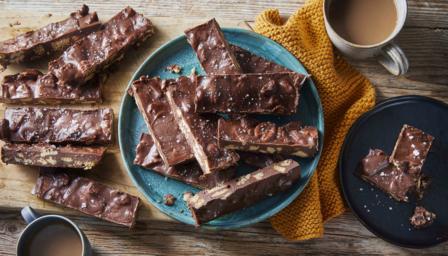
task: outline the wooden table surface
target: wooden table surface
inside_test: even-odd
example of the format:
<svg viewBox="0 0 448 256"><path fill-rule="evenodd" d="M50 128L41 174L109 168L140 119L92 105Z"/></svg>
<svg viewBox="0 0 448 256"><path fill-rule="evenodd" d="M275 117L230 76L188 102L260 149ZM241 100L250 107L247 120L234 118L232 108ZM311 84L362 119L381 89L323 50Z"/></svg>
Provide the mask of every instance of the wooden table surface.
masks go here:
<svg viewBox="0 0 448 256"><path fill-rule="evenodd" d="M129 230L36 200L29 192L37 174L35 169L0 165L0 255L15 255L15 243L21 231L25 226L17 211L23 206L30 205L44 212L62 212L77 222L86 233L94 247L96 255L260 255L335 254L362 253L374 255L408 255L415 254L448 255L448 243L426 250L416 250L401 248L387 243L376 237L362 226L352 213L348 212L326 223L324 238L307 241L293 242L285 240L272 229L268 222L237 230L219 232L196 229L186 225L174 222L146 203L140 211L140 216L135 230ZM163 43L182 33L184 29L215 16L223 26L234 26L245 27L245 21L253 21L255 16L267 7L278 8L286 17L298 9L305 1L273 0L244 1L234 0L195 0L177 1L173 0L131 1L120 0L116 1L85 1L104 20L128 5L143 13L157 25L157 35L139 49L126 55L125 59L114 68L114 73L107 83L104 106L112 106L117 114L120 100L131 74L146 57L151 52ZM402 77L395 77L389 74L373 60L350 61L375 84L379 101L390 97L413 94L430 96L448 103L448 0L409 0L409 13L406 25L396 40L410 60L410 72ZM19 33L65 17L70 12L77 9L80 4L70 0L44 1L10 1L0 0L0 41ZM100 167L91 176L137 195L138 193L127 176L120 158L117 145L114 145ZM16 72L24 68L14 65L0 76ZM28 66L44 68L47 63L36 63ZM1 116L5 105L0 105Z"/></svg>

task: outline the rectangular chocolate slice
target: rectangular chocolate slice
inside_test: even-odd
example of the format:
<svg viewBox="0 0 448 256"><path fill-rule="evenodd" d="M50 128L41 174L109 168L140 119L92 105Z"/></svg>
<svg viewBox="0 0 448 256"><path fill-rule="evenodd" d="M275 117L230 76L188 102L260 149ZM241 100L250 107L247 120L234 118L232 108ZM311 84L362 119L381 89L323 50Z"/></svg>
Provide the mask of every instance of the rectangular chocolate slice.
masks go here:
<svg viewBox="0 0 448 256"><path fill-rule="evenodd" d="M140 202L139 198L88 178L80 177L73 177L61 172L55 173L41 172L32 193L41 199L61 205L104 220L129 227L134 226L136 219L137 212Z"/></svg>
<svg viewBox="0 0 448 256"><path fill-rule="evenodd" d="M33 60L62 51L79 39L94 31L98 30L102 26L98 19L96 12L89 13L89 8L85 5L78 11L70 14L68 19L58 22L49 24L35 31L30 31L8 40L0 42L0 64L5 66L11 63L22 63L28 61Z"/></svg>
<svg viewBox="0 0 448 256"><path fill-rule="evenodd" d="M16 107L18 108L7 107L4 115L9 124L9 138L0 138L9 141L17 143L37 143L42 142L46 143L63 144L70 143L80 145L106 145L111 143L113 132L113 113L112 109L108 108L84 110L64 108L26 107Z"/></svg>
<svg viewBox="0 0 448 256"><path fill-rule="evenodd" d="M165 164L171 166L195 159L192 151L180 129L161 86L162 81L158 78L150 78L146 76L142 76L138 80L134 81L131 87L133 96L141 114L144 118L151 136Z"/></svg>
<svg viewBox="0 0 448 256"><path fill-rule="evenodd" d="M218 112L231 113L279 114L286 115L296 113L299 102L299 92L306 77L302 74L291 72L288 73L225 75L217 75L199 76L198 79L194 102L196 107L196 111L202 113L214 113Z"/></svg>
<svg viewBox="0 0 448 256"><path fill-rule="evenodd" d="M275 194L286 190L292 186L300 177L300 165L295 161L288 159L248 174L231 181L222 184L213 188L201 191L195 195L186 199L188 205L197 225L205 223L224 215L250 206L266 198Z"/></svg>
<svg viewBox="0 0 448 256"><path fill-rule="evenodd" d="M154 171L161 175L181 181L199 188L210 188L234 178L236 174L236 168L231 168L213 173L209 175L204 175L200 167L196 161L172 166L168 166L164 164L150 135L146 134L142 134L136 149L136 156L133 163L135 164Z"/></svg>
<svg viewBox="0 0 448 256"><path fill-rule="evenodd" d="M238 74L243 73L238 62L224 37L220 27L216 20L213 19L205 23L185 31L187 40L192 47L196 54L202 67L207 74Z"/></svg>
<svg viewBox="0 0 448 256"><path fill-rule="evenodd" d="M154 28L151 22L146 18L140 14L136 13L132 8L127 7L104 24L102 29L96 32L92 33L76 42L70 47L57 59L49 63L49 73L55 76L60 85L69 85L74 86L81 85L93 77L94 74L104 69L114 62L122 57L126 50L152 36L154 32Z"/></svg>
<svg viewBox="0 0 448 256"><path fill-rule="evenodd" d="M318 130L314 127L304 127L298 122L291 122L283 126L279 126L271 122L260 122L253 119L246 118L242 118L237 120L228 120L220 119L218 123L218 133L219 147L235 150L274 154L293 155L303 157L311 157L315 155L318 149Z"/></svg>
<svg viewBox="0 0 448 256"><path fill-rule="evenodd" d="M408 170L403 168L398 168L394 165L389 163L389 156L381 150L377 149L371 149L366 157L362 159L360 172L359 174L362 179L385 192L394 198L395 200L409 202L408 194L416 189L416 183L418 179L415 175L408 173Z"/></svg>
<svg viewBox="0 0 448 256"><path fill-rule="evenodd" d="M240 66L243 73L275 73L292 72L292 71L278 64L253 54L249 51L235 45L230 44L230 48Z"/></svg>
<svg viewBox="0 0 448 256"><path fill-rule="evenodd" d="M44 76L40 71L32 69L13 75L5 76L1 86L0 102L12 104L46 104L50 105L65 104L81 104L100 103L102 102L101 89L102 84L106 81L106 74L101 74L88 81L85 86L61 86L55 81L48 76Z"/></svg>
<svg viewBox="0 0 448 256"><path fill-rule="evenodd" d="M225 169L236 164L239 159L238 155L234 151L218 148L217 131L217 116L207 116L198 114L194 110L194 103L195 77L180 77L175 80L164 80L164 86L168 89L167 93L168 101L172 109L180 128L192 150L197 161L206 175L216 171Z"/></svg>
<svg viewBox="0 0 448 256"><path fill-rule="evenodd" d="M35 144L16 144L6 143L1 150L2 156L2 161L7 164L13 164L46 167L73 168L88 170L96 166L100 161L102 159L106 149L105 147L93 147L63 146L57 146L43 143Z"/></svg>
<svg viewBox="0 0 448 256"><path fill-rule="evenodd" d="M430 135L425 133L421 130L416 128L409 125L404 125L400 133L391 156L391 162L399 168L403 167L408 168L410 173L420 174L421 170L432 144L434 137Z"/></svg>

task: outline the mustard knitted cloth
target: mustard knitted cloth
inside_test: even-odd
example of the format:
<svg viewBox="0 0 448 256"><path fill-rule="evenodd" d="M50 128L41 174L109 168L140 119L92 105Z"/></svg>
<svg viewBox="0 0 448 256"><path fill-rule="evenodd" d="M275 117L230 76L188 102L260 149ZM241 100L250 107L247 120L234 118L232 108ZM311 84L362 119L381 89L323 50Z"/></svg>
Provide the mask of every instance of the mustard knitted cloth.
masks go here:
<svg viewBox="0 0 448 256"><path fill-rule="evenodd" d="M322 237L324 222L344 212L345 206L339 188L338 170L337 163L343 140L354 121L362 114L374 106L375 102L375 92L370 82L343 59L335 52L325 30L322 0L310 0L284 23L278 11L274 9L266 10L258 16L254 27L255 31L272 39L281 44L299 59L311 74L313 80L317 86L324 110L325 128L324 146L320 162L315 173L307 187L298 198L285 209L270 220L274 228L285 237L292 240L301 240Z"/></svg>

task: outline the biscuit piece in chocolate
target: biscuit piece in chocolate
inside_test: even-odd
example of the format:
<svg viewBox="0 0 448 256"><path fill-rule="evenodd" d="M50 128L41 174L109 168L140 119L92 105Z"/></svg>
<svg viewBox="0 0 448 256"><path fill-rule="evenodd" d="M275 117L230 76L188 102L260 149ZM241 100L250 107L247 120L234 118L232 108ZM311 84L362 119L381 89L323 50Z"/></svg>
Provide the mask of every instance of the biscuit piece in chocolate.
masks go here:
<svg viewBox="0 0 448 256"><path fill-rule="evenodd" d="M136 149L136 156L134 160L134 164L150 169L161 175L178 180L199 188L210 188L234 178L236 174L236 168L231 168L217 172L204 176L200 167L196 161L172 166L166 166L163 162L154 144L150 135L142 133L140 141Z"/></svg>
<svg viewBox="0 0 448 256"><path fill-rule="evenodd" d="M90 179L81 177L72 177L65 173L56 173L42 172L37 181L32 193L41 199L55 203L107 221L130 227L134 226L136 219L137 210L139 206L140 202L139 198L113 188Z"/></svg>
<svg viewBox="0 0 448 256"><path fill-rule="evenodd" d="M162 159L167 166L170 166L193 160L194 158L192 151L180 129L169 104L163 91L161 85L163 81L158 78L150 78L146 76L143 76L134 81L131 87L133 96L137 106L145 121L152 139L158 150Z"/></svg>
<svg viewBox="0 0 448 256"><path fill-rule="evenodd" d="M5 111L5 118L9 123L9 138L5 139L16 143L37 143L41 142L45 143L64 144L70 143L81 145L105 145L110 144L112 140L113 118L113 111L109 108L84 110L64 108L26 107L19 107L15 108L9 107Z"/></svg>
<svg viewBox="0 0 448 256"><path fill-rule="evenodd" d="M1 153L2 161L7 164L13 164L33 166L46 167L71 168L89 170L96 166L102 159L106 150L106 147L93 147L63 146L57 146L43 143L37 144L16 144L6 143L1 149Z"/></svg>
<svg viewBox="0 0 448 256"><path fill-rule="evenodd" d="M273 73L292 72L292 71L278 64L253 54L249 51L235 45L230 45L230 48L233 52L244 74L245 73Z"/></svg>
<svg viewBox="0 0 448 256"><path fill-rule="evenodd" d="M417 176L408 173L407 169L398 168L394 165L389 163L389 156L381 150L377 149L371 149L366 157L362 158L360 173L360 177L367 182L380 189L394 198L395 200L409 202L408 194L413 191L416 189Z"/></svg>
<svg viewBox="0 0 448 256"><path fill-rule="evenodd" d="M59 85L55 79L50 75L43 75L39 70L30 69L14 75L5 76L1 86L0 102L14 104L48 104L52 105L61 104L100 103L102 102L101 91L101 86L106 79L106 74L101 74L96 76L92 79L88 81L86 85L82 86L65 86Z"/></svg>
<svg viewBox="0 0 448 256"><path fill-rule="evenodd" d="M187 40L192 47L196 54L202 67L207 74L238 74L242 73L240 66L228 44L224 37L220 27L216 20L212 18L212 20L185 31Z"/></svg>
<svg viewBox="0 0 448 256"><path fill-rule="evenodd" d="M231 113L279 114L284 115L293 114L297 112L299 101L299 93L306 76L298 73L292 72L288 73L262 74L220 75L198 76L194 102L196 107L196 111L202 113L214 113L218 112Z"/></svg>
<svg viewBox="0 0 448 256"><path fill-rule="evenodd" d="M187 203L194 219L197 225L205 223L224 215L250 206L260 201L265 198L288 189L300 178L300 165L295 161L288 159L248 174L210 189L201 191L192 197L186 197Z"/></svg>
<svg viewBox="0 0 448 256"><path fill-rule="evenodd" d="M49 73L53 74L57 79L60 85L66 85L75 86L82 85L93 77L94 74L100 72L114 62L120 59L123 55L131 46L142 42L154 34L154 27L148 19L137 13L132 8L128 7L121 11L104 24L101 30L90 34L76 42L70 47L57 59L49 63Z"/></svg>
<svg viewBox="0 0 448 256"><path fill-rule="evenodd" d="M417 206L414 211L414 213L410 218L410 222L413 227L417 229L425 228L429 226L433 223L436 218L436 214L431 212L427 210L423 207L421 206Z"/></svg>
<svg viewBox="0 0 448 256"><path fill-rule="evenodd" d="M5 66L11 63L22 63L28 61L33 60L62 51L79 39L100 28L101 24L98 19L96 12L90 13L87 6L83 5L79 11L70 14L69 18L59 22L49 24L39 29L21 34L14 38L0 42L0 64L5 65Z"/></svg>
<svg viewBox="0 0 448 256"><path fill-rule="evenodd" d="M205 175L209 174L213 172L225 169L236 164L240 157L234 151L218 148L217 132L218 120L217 116L207 116L196 113L194 109L194 103L195 77L180 77L177 79L165 80L165 87L168 88L167 95L169 103L181 130L184 135Z"/></svg>
<svg viewBox="0 0 448 256"><path fill-rule="evenodd" d="M315 155L318 149L318 130L314 127L304 127L298 122L291 122L283 126L279 126L271 122L260 122L253 119L246 118L242 118L237 120L228 120L220 119L218 123L218 134L219 146L222 147L235 150L274 154L293 155L303 157L311 157Z"/></svg>
<svg viewBox="0 0 448 256"><path fill-rule="evenodd" d="M404 125L400 133L396 143L392 154L390 160L393 164L400 168L408 168L410 173L420 174L422 167L431 147L434 137L430 135L425 133L421 130L414 127L408 125Z"/></svg>

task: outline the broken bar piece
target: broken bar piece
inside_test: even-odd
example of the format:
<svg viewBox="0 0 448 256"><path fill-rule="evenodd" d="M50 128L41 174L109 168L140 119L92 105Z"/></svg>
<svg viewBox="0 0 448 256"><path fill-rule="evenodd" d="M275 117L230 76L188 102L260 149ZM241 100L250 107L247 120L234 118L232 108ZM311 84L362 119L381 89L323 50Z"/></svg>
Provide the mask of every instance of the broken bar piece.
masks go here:
<svg viewBox="0 0 448 256"><path fill-rule="evenodd" d="M49 24L37 30L27 32L16 37L2 42L0 42L0 64L5 66L11 63L20 63L41 58L41 57L57 53L62 51L79 39L97 30L102 26L98 19L96 12L89 13L89 8L85 5L78 11L70 14L68 19L58 22Z"/></svg>
<svg viewBox="0 0 448 256"><path fill-rule="evenodd" d="M253 54L249 51L235 45L230 44L230 48L240 66L243 73L275 73L292 72L292 71L276 63L267 60L259 56Z"/></svg>
<svg viewBox="0 0 448 256"><path fill-rule="evenodd" d="M90 179L82 177L72 177L65 173L58 172L58 173L41 172L32 193L41 199L55 203L81 212L102 219L131 228L135 224L137 211L141 200L137 197Z"/></svg>
<svg viewBox="0 0 448 256"><path fill-rule="evenodd" d="M7 164L13 164L33 166L46 167L72 168L90 170L100 162L106 150L106 147L93 147L63 146L57 146L43 143L37 144L16 144L6 143L1 150L2 161Z"/></svg>
<svg viewBox="0 0 448 256"><path fill-rule="evenodd" d="M242 73L241 69L229 45L225 39L220 27L216 20L212 18L212 20L185 31L187 40L192 47L196 54L202 67L207 74L238 74Z"/></svg>
<svg viewBox="0 0 448 256"><path fill-rule="evenodd" d="M201 191L192 197L187 197L187 203L194 219L197 225L205 223L224 215L250 206L262 200L279 192L284 191L291 187L300 177L300 165L295 161L288 159L248 174L213 188Z"/></svg>
<svg viewBox="0 0 448 256"><path fill-rule="evenodd" d="M410 222L413 227L417 229L420 229L425 228L429 226L434 222L436 218L436 214L429 211L424 208L425 207L420 206L416 206L416 207L413 214L410 218Z"/></svg>
<svg viewBox="0 0 448 256"><path fill-rule="evenodd" d="M240 157L233 151L225 149L220 149L218 146L217 133L218 117L201 115L194 112L194 103L195 77L179 77L178 79L164 80L164 87L168 89L167 94L168 101L179 125L180 129L184 135L205 175L209 174L213 172L225 169L236 164Z"/></svg>
<svg viewBox="0 0 448 256"><path fill-rule="evenodd" d="M298 73L288 73L262 74L220 75L199 76L198 78L194 102L196 107L195 111L202 113L214 113L218 112L229 113L279 114L284 115L293 114L297 112L299 101L299 93L306 76Z"/></svg>
<svg viewBox="0 0 448 256"><path fill-rule="evenodd" d="M231 168L210 174L204 176L200 167L196 161L172 166L168 166L163 163L150 135L142 133L140 141L136 148L136 156L133 163L135 164L154 171L161 175L181 181L199 188L210 188L234 178L236 174L236 168Z"/></svg>
<svg viewBox="0 0 448 256"><path fill-rule="evenodd" d="M381 150L377 149L371 149L368 154L362 159L360 172L359 174L362 179L393 197L395 200L400 201L409 202L408 194L416 189L417 176L408 173L407 169L398 168L394 165L389 163L389 156Z"/></svg>
<svg viewBox="0 0 448 256"><path fill-rule="evenodd" d="M315 155L318 150L318 130L314 127L302 127L299 122L291 122L283 126L279 126L271 122L261 122L247 118L243 118L236 120L228 120L220 119L218 123L218 134L219 146L228 149L243 151L249 151L263 153L289 155L293 155L303 157L311 157Z"/></svg>
<svg viewBox="0 0 448 256"><path fill-rule="evenodd" d="M391 156L390 161L399 168L407 168L409 172L415 174L420 175L422 167L431 147L434 137L430 135L425 133L421 130L414 127L408 125L404 125L400 133Z"/></svg>
<svg viewBox="0 0 448 256"><path fill-rule="evenodd" d="M4 117L9 123L9 137L0 139L16 143L37 143L41 142L45 143L64 144L72 143L78 145L105 145L110 144L112 140L113 118L113 113L112 109L108 108L84 110L64 108L26 107L20 107L14 108L8 107L5 111Z"/></svg>
<svg viewBox="0 0 448 256"><path fill-rule="evenodd" d="M143 76L134 81L131 87L133 96L141 114L144 118L150 134L165 164L170 166L193 160L194 158L192 151L180 129L164 93L161 86L162 81L158 78L150 78L146 76Z"/></svg>
<svg viewBox="0 0 448 256"><path fill-rule="evenodd" d="M0 102L12 104L46 104L50 105L65 104L77 104L102 103L101 86L106 81L106 75L102 74L95 76L93 79L89 80L85 86L77 86L73 87L69 86L61 86L49 76L44 76L39 70L30 69L14 75L5 76L1 86Z"/></svg>
<svg viewBox="0 0 448 256"><path fill-rule="evenodd" d="M49 63L49 73L55 76L59 84L64 86L68 85L73 86L77 86L82 85L93 77L94 74L100 72L114 62L120 59L126 51L133 45L139 44L154 34L154 27L148 19L137 13L132 8L127 7L104 24L101 30L90 34L76 42L70 47L57 59Z"/></svg>

